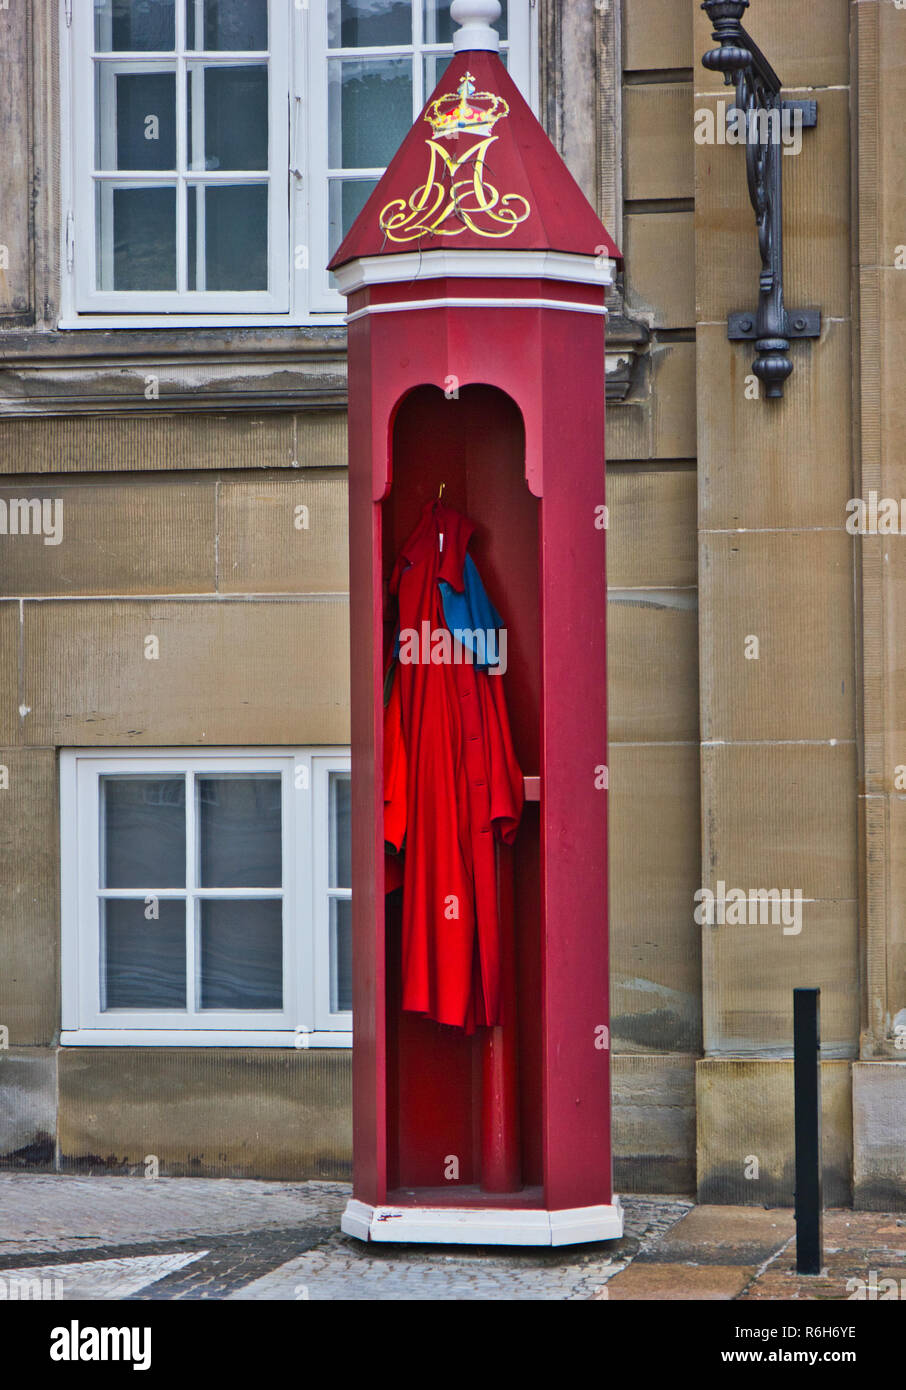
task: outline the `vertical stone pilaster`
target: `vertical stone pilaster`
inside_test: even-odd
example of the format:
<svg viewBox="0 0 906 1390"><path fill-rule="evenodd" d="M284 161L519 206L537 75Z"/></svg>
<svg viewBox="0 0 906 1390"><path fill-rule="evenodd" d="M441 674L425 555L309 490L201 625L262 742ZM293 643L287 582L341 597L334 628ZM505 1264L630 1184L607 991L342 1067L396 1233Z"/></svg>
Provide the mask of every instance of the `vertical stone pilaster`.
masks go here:
<svg viewBox="0 0 906 1390"><path fill-rule="evenodd" d="M792 1126L778 1123L792 1049L792 990L798 986L821 986L823 1055L835 1071L835 1111L849 1095L849 1061L858 1054L860 957L858 936L857 777L854 545L845 528L847 500L852 496L849 91L849 16L847 0L819 0L798 12L795 34L781 0L757 0L746 14L746 26L785 82L784 96L818 99L818 126L802 134L801 151L783 156L786 306L822 308L822 337L793 347L794 372L780 402L759 397L751 345L727 341L727 314L757 307L760 262L742 149L718 140L720 102L733 94L699 64L711 41L709 21L696 4L694 109L713 112L714 140L695 145L695 196L702 799L702 889L802 891L801 930L750 920L703 926L703 1059L698 1065L698 1180L701 1199L733 1202L791 1201ZM848 1136L837 1133L832 1144L836 1201L849 1194Z"/></svg>
<svg viewBox="0 0 906 1390"><path fill-rule="evenodd" d="M856 1206L906 1209L906 1172L903 1161L906 1107L906 848L906 702L901 677L903 643L906 636L906 537L902 534L864 536L859 542L860 616L862 670L861 695L864 741L861 783L862 894L865 972L860 1063L854 1069L854 1184ZM906 421L900 380L906 340L906 180L903 176L901 114L906 94L906 13L890 0L852 4L853 59L856 90L854 158L858 228L853 288L858 317L859 351L854 442L859 481L856 496L900 499L906 495Z"/></svg>

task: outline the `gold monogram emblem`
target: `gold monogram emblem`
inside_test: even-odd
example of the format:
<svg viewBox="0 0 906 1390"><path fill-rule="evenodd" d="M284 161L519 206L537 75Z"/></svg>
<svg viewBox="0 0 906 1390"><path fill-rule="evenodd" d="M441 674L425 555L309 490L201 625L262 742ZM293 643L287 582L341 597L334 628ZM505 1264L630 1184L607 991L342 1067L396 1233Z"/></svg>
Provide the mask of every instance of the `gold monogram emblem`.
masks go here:
<svg viewBox="0 0 906 1390"><path fill-rule="evenodd" d="M510 113L505 99L487 92L476 94L473 76L467 72L458 86L457 95L449 94L432 102L425 115L435 134L425 141L431 155L426 181L408 197L391 200L381 211L379 224L389 241L406 243L427 235L455 237L468 229L485 238L507 238L530 213L530 205L520 193L503 194L487 179L487 152L497 138L493 133L495 123ZM461 137L477 137L463 153L452 154L440 141L459 141Z"/></svg>

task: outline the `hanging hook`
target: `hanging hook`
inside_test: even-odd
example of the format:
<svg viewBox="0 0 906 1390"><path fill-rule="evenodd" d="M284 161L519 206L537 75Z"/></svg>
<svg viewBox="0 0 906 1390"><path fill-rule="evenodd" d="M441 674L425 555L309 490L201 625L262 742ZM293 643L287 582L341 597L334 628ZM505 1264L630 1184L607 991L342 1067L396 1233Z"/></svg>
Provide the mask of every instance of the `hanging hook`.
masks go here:
<svg viewBox="0 0 906 1390"><path fill-rule="evenodd" d="M441 500L443 493L445 489L445 482L441 482L438 494L438 500Z"/></svg>

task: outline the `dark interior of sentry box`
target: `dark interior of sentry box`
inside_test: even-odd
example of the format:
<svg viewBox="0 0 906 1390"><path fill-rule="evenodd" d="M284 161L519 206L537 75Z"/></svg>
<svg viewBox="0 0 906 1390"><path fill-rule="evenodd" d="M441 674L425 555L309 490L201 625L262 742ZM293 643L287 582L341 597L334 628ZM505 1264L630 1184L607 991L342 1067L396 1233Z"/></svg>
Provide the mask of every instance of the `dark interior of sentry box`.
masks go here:
<svg viewBox="0 0 906 1390"><path fill-rule="evenodd" d="M507 630L506 700L517 757L524 777L537 777L540 771L539 502L529 491L524 474L524 430L520 411L508 395L491 386L471 385L450 400L438 387L422 386L405 396L395 415L391 444L391 488L383 503L383 572L385 588L400 548L417 523L425 503L437 498L442 482L444 503L466 514L477 525L469 550ZM472 1036L401 1009L400 889L387 899L388 1058L388 1198L399 1203L484 1202L507 1206L517 1194L481 1194L481 1028ZM527 800L514 849L516 994L518 1011L522 1202L539 1202L542 1182L541 1123L541 898L539 844L539 802ZM444 1180L449 1156L459 1158L459 1181Z"/></svg>

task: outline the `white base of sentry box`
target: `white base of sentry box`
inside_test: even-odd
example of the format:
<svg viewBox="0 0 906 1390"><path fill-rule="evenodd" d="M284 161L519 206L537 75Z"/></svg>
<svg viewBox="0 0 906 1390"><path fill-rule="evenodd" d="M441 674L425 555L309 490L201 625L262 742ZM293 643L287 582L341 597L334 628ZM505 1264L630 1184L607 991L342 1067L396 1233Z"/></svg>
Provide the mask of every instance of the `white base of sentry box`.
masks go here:
<svg viewBox="0 0 906 1390"><path fill-rule="evenodd" d="M375 1206L353 1198L348 1201L341 1223L342 1232L365 1241L484 1245L558 1246L621 1238L623 1231L623 1212L617 1196L611 1204L556 1211L519 1208L500 1209L486 1208Z"/></svg>

